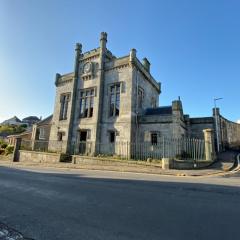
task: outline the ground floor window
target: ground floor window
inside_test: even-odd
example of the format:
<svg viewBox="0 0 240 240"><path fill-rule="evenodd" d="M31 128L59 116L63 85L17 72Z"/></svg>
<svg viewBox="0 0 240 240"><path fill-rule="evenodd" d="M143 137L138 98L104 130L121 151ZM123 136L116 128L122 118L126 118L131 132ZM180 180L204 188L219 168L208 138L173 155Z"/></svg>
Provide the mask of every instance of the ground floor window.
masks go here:
<svg viewBox="0 0 240 240"><path fill-rule="evenodd" d="M157 133L151 133L151 144L153 145L157 145L158 141L157 137Z"/></svg>
<svg viewBox="0 0 240 240"><path fill-rule="evenodd" d="M58 140L58 141L62 141L63 139L63 137L64 133L62 132L58 132L57 136Z"/></svg>
<svg viewBox="0 0 240 240"><path fill-rule="evenodd" d="M109 141L110 143L114 143L115 141L116 134L115 131L109 131Z"/></svg>
<svg viewBox="0 0 240 240"><path fill-rule="evenodd" d="M43 128L39 128L39 140L44 140L45 138L45 129Z"/></svg>

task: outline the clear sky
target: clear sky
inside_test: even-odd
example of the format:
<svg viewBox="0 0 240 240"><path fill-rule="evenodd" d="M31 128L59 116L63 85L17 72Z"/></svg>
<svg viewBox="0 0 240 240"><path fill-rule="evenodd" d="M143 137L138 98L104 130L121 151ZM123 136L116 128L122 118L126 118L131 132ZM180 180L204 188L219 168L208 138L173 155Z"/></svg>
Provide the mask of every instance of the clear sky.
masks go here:
<svg viewBox="0 0 240 240"><path fill-rule="evenodd" d="M127 55L132 47L137 49L137 56L141 59L146 56L151 61L151 69L153 77L162 83L162 93L160 97L160 105L170 105L172 100L177 99L180 95L183 102L184 112L193 117L212 115L213 97L223 97L218 103L223 115L233 121L240 119L239 94L240 90L240 0L234 0L134 0L93 0L89 1L59 0L0 0L0 122L5 119L17 115L20 119L30 115L46 117L53 112L55 92L54 79L56 72L63 73L73 72L74 48L76 42L82 43L84 52L99 46L99 33L105 30L108 34L108 48L117 56Z"/></svg>

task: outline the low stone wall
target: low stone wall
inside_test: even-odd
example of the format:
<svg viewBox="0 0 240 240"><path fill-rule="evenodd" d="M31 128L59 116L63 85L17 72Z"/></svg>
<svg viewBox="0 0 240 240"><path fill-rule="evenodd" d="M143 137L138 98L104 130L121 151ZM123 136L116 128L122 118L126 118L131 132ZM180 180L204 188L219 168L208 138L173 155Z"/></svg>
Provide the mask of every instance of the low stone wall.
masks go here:
<svg viewBox="0 0 240 240"><path fill-rule="evenodd" d="M219 131L220 139L222 146L223 150L228 148L233 149L240 150L240 124L231 121L225 118L221 115L219 115L220 120L220 124Z"/></svg>
<svg viewBox="0 0 240 240"><path fill-rule="evenodd" d="M24 162L29 162L46 163L56 163L61 161L61 154L59 153L54 153L40 152L32 151L20 150L19 153L19 160L17 161Z"/></svg>
<svg viewBox="0 0 240 240"><path fill-rule="evenodd" d="M160 167L161 169L161 162L157 163L142 161L121 160L108 158L103 158L88 156L73 155L72 158L72 163L75 164L88 164L97 165L116 166L145 166Z"/></svg>
<svg viewBox="0 0 240 240"><path fill-rule="evenodd" d="M199 169L204 168L211 165L213 162L214 161L200 160L196 161L198 162L191 160L173 160L171 168L176 169L182 170L193 169Z"/></svg>

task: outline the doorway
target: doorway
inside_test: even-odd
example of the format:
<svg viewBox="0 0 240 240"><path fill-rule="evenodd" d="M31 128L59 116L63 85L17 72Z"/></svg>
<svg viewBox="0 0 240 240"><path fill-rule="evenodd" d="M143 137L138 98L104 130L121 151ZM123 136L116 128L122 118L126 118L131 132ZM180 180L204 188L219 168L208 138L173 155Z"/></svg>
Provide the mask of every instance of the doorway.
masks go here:
<svg viewBox="0 0 240 240"><path fill-rule="evenodd" d="M80 130L79 135L79 153L81 154L85 154L86 152L86 147L87 135L87 131L85 130Z"/></svg>

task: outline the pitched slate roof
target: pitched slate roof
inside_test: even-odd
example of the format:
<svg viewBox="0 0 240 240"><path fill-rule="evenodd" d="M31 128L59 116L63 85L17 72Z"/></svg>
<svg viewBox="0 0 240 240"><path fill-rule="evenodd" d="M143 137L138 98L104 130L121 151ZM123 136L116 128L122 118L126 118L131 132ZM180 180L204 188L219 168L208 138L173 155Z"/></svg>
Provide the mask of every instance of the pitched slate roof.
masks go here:
<svg viewBox="0 0 240 240"><path fill-rule="evenodd" d="M145 115L171 115L172 113L172 106L163 106L165 107L149 108L145 110Z"/></svg>
<svg viewBox="0 0 240 240"><path fill-rule="evenodd" d="M42 120L37 123L38 126L42 125L51 124L52 119L53 115L51 115Z"/></svg>
<svg viewBox="0 0 240 240"><path fill-rule="evenodd" d="M1 124L4 125L8 124L8 122L12 122L21 123L21 120L17 117L15 116L2 122Z"/></svg>
<svg viewBox="0 0 240 240"><path fill-rule="evenodd" d="M22 122L27 121L40 121L40 119L36 116L30 116L25 118L24 119L23 117Z"/></svg>

